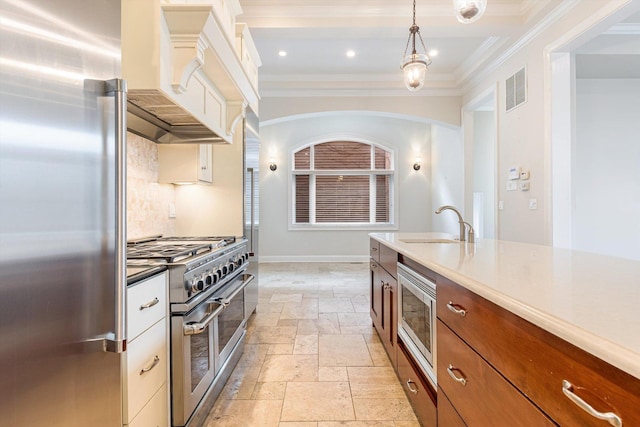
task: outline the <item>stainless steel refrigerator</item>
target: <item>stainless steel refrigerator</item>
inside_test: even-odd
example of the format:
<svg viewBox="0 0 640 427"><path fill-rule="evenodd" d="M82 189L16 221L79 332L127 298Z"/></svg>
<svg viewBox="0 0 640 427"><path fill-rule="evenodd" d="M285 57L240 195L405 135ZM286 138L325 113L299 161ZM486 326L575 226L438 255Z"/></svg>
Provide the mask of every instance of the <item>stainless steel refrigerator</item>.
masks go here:
<svg viewBox="0 0 640 427"><path fill-rule="evenodd" d="M0 426L57 427L117 426L122 424L120 354L125 344L123 306L126 282L125 271L124 141L126 130L123 117L126 104L125 84L115 78L120 76L120 0L0 0Z"/></svg>
<svg viewBox="0 0 640 427"><path fill-rule="evenodd" d="M259 121L257 116L249 107L246 112L244 123L244 168L245 172L244 183L244 235L248 241L249 262L248 273L253 274L255 278L245 291L245 315L247 319L256 308L259 296L258 286L259 282L259 250L258 246L259 240L259 151L260 147L259 130Z"/></svg>

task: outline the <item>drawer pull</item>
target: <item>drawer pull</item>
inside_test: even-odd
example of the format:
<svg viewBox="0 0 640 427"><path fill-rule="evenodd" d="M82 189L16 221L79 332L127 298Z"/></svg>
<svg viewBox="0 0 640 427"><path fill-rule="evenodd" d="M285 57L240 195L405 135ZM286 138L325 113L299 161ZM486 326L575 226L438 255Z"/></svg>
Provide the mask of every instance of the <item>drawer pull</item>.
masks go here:
<svg viewBox="0 0 640 427"><path fill-rule="evenodd" d="M461 316L461 317L465 317L466 315L466 310L456 308L452 301L449 301L447 305L446 306L450 311Z"/></svg>
<svg viewBox="0 0 640 427"><path fill-rule="evenodd" d="M148 367L141 369L140 374L141 375L143 375L145 373L150 371L159 363L160 359L158 355L155 355L154 360L153 358L152 364Z"/></svg>
<svg viewBox="0 0 640 427"><path fill-rule="evenodd" d="M603 413L596 410L585 401L573 392L573 386L568 380L562 380L562 391L566 397L570 399L571 401L590 415L598 419L607 421L611 425L615 427L622 427L622 421L619 416L611 412Z"/></svg>
<svg viewBox="0 0 640 427"><path fill-rule="evenodd" d="M156 296L153 300L147 303L141 305L139 309L141 311L152 307L159 303L159 300Z"/></svg>
<svg viewBox="0 0 640 427"><path fill-rule="evenodd" d="M411 393L416 394L418 393L418 389L411 386L413 385L410 384L415 384L415 382L410 379L406 382L406 384L408 388Z"/></svg>
<svg viewBox="0 0 640 427"><path fill-rule="evenodd" d="M371 265L371 269L373 269L377 268L376 264L372 263Z"/></svg>
<svg viewBox="0 0 640 427"><path fill-rule="evenodd" d="M466 386L467 380L463 377L457 377L453 371L453 370L457 369L453 367L454 366L450 364L448 365L447 371L450 377L455 381L463 385L464 386Z"/></svg>
<svg viewBox="0 0 640 427"><path fill-rule="evenodd" d="M370 249L374 252L378 251L378 248L374 247L373 247Z"/></svg>

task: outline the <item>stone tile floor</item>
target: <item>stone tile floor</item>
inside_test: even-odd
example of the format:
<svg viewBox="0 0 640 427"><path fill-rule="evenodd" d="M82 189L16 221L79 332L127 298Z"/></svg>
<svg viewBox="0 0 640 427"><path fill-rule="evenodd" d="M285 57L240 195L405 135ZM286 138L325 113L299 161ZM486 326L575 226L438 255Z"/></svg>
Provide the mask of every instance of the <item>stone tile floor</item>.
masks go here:
<svg viewBox="0 0 640 427"><path fill-rule="evenodd" d="M419 425L369 317L369 267L367 263L294 263L260 264L259 277L260 298L256 314L249 321L245 351L206 421L206 427L222 426L329 427L345 426L352 427L388 426L393 427L415 427Z"/></svg>

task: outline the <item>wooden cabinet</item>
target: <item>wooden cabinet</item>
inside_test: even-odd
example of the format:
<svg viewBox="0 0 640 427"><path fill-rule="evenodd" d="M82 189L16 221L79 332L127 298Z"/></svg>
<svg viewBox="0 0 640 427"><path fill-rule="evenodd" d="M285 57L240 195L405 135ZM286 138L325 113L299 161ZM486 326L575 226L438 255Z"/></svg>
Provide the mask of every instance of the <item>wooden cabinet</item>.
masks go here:
<svg viewBox="0 0 640 427"><path fill-rule="evenodd" d="M145 426L152 425L169 426L169 341L168 332L167 273L165 272L129 286L127 290L127 349L123 356L123 426Z"/></svg>
<svg viewBox="0 0 640 427"><path fill-rule="evenodd" d="M212 183L213 179L212 162L212 144L159 144L158 149L159 172L158 181L161 183Z"/></svg>
<svg viewBox="0 0 640 427"><path fill-rule="evenodd" d="M437 423L436 403L437 399L436 394L415 364L401 340L397 341L397 375L418 419L423 427L435 427Z"/></svg>
<svg viewBox="0 0 640 427"><path fill-rule="evenodd" d="M449 398L451 402L466 424L473 426L551 426L555 425L523 395L516 389L464 342L457 337L445 324L438 320L438 365L437 369L438 381L438 386Z"/></svg>
<svg viewBox="0 0 640 427"><path fill-rule="evenodd" d="M463 419L470 425L476 420L474 411L468 405L478 408L489 404L498 388L512 397L501 397L495 404L501 408L502 415L522 419L522 409L507 403L517 394L531 402L557 424L571 426L606 426L607 422L591 416L566 395L572 393L599 412L614 414L622 419L624 425L640 425L640 381L626 373L466 289L446 278L439 276L437 284L438 346L438 384ZM454 366L456 375L470 376L473 368L484 384L496 375L507 380L511 387L493 386L481 393L463 398L459 393L467 393L477 381L470 379L466 387L462 387L449 376L447 370L449 363ZM532 423L515 425L545 425ZM468 356L463 362L462 355Z"/></svg>
<svg viewBox="0 0 640 427"><path fill-rule="evenodd" d="M370 300L371 304L370 309L372 321L392 363L395 369L397 362L396 348L397 342L397 263L397 253L391 249L371 239L370 243L370 268L371 274L370 283L371 291Z"/></svg>

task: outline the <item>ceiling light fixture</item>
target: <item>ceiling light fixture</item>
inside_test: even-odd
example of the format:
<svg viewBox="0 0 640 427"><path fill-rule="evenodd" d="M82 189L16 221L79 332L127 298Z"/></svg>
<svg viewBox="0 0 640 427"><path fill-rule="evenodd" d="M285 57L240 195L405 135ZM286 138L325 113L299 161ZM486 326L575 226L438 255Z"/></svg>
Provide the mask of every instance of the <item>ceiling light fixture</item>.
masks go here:
<svg viewBox="0 0 640 427"><path fill-rule="evenodd" d="M465 23L471 23L476 21L485 13L487 0L453 0L454 12L456 17L459 22Z"/></svg>
<svg viewBox="0 0 640 427"><path fill-rule="evenodd" d="M401 65L403 72L405 85L409 91L415 91L419 90L424 86L427 68L431 64L431 60L426 52L426 48L422 39L419 28L416 24L416 0L413 0L413 24L409 29L410 34L407 43ZM416 48L416 33L419 38L425 53L417 53ZM408 54L410 44L412 47L412 52Z"/></svg>
<svg viewBox="0 0 640 427"><path fill-rule="evenodd" d="M351 58L355 56L355 52L353 50L349 50L346 52L346 56Z"/></svg>
<svg viewBox="0 0 640 427"><path fill-rule="evenodd" d="M284 57L287 56L287 52L283 50L280 50L278 53L278 54L280 57Z"/></svg>

